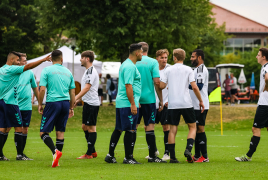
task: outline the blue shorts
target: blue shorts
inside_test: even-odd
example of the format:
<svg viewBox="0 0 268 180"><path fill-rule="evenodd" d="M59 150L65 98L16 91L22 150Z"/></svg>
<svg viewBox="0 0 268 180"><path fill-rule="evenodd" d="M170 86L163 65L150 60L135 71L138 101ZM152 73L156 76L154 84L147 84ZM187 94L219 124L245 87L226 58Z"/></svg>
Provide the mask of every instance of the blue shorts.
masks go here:
<svg viewBox="0 0 268 180"><path fill-rule="evenodd" d="M33 110L21 110L20 113L21 111L22 121L23 127L29 127L31 119L32 111Z"/></svg>
<svg viewBox="0 0 268 180"><path fill-rule="evenodd" d="M151 103L153 104L141 104L141 109L140 107L138 122L137 124L141 124L140 123L143 116L144 121L144 125L147 126L150 124L155 124L156 112L156 107L155 103Z"/></svg>
<svg viewBox="0 0 268 180"><path fill-rule="evenodd" d="M18 127L22 127L22 119L20 111L18 106L17 105L13 105L7 104L3 101L5 100L0 100L0 128Z"/></svg>
<svg viewBox="0 0 268 180"><path fill-rule="evenodd" d="M127 108L116 108L116 123L115 130L120 130L125 131L132 130L136 130L137 120L138 120L139 108L137 108L137 115L133 115L131 112L131 108L129 107L125 107Z"/></svg>
<svg viewBox="0 0 268 180"><path fill-rule="evenodd" d="M57 131L65 132L65 129L67 122L69 114L70 103L66 100L66 101L51 102L47 102L43 112L40 129L40 132L49 132L53 131L55 125L56 132Z"/></svg>

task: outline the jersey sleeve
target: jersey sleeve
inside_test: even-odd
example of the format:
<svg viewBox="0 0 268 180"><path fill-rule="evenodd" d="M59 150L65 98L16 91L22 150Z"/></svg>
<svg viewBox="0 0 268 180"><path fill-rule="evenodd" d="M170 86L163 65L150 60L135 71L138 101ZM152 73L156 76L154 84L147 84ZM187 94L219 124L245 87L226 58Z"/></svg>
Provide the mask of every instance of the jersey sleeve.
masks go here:
<svg viewBox="0 0 268 180"><path fill-rule="evenodd" d="M10 66L13 67L11 69L11 73L14 74L19 74L23 73L24 67L25 66L19 66L14 65Z"/></svg>
<svg viewBox="0 0 268 180"><path fill-rule="evenodd" d="M31 83L31 88L36 88L37 86L34 75L32 71L30 71L31 73L30 81Z"/></svg>
<svg viewBox="0 0 268 180"><path fill-rule="evenodd" d="M69 89L75 89L76 88L75 83L73 76L72 74L71 76L71 80L70 84Z"/></svg>
<svg viewBox="0 0 268 180"><path fill-rule="evenodd" d="M129 84L133 85L134 81L134 79L136 71L136 67L134 66L129 68L128 68L124 70L124 84Z"/></svg>
<svg viewBox="0 0 268 180"><path fill-rule="evenodd" d="M188 78L189 82L189 84L194 81L195 81L194 75L194 71L190 70L190 73Z"/></svg>
<svg viewBox="0 0 268 180"><path fill-rule="evenodd" d="M204 84L206 77L207 76L205 72L197 72L196 81L196 83L200 84Z"/></svg>
<svg viewBox="0 0 268 180"><path fill-rule="evenodd" d="M154 62L152 70L152 77L155 78L159 78L160 76L159 69L159 65L157 61L155 62Z"/></svg>
<svg viewBox="0 0 268 180"><path fill-rule="evenodd" d="M168 75L168 71L166 70L160 78L160 82L161 81L167 84L168 82L168 77L167 79Z"/></svg>
<svg viewBox="0 0 268 180"><path fill-rule="evenodd" d="M45 86L46 88L47 84L47 74L46 69L43 69L41 73L40 81L39 86Z"/></svg>

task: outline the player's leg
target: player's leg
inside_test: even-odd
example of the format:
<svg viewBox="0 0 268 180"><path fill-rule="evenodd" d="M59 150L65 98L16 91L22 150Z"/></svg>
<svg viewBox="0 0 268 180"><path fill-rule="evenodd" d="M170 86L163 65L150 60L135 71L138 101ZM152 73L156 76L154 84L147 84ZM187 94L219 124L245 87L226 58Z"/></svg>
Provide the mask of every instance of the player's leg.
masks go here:
<svg viewBox="0 0 268 180"><path fill-rule="evenodd" d="M6 161L10 160L6 158L3 153L3 148L7 139L8 135L7 130L6 132L7 128L7 124L5 116L5 104L3 100L0 100L0 161Z"/></svg>
<svg viewBox="0 0 268 180"><path fill-rule="evenodd" d="M162 159L164 160L168 160L170 159L169 155L168 144L168 135L170 130L170 126L171 125L167 124L167 108L165 105L164 108L162 111L161 119L160 121L163 129L164 137L164 143L165 149L164 154Z"/></svg>
<svg viewBox="0 0 268 180"><path fill-rule="evenodd" d="M22 126L23 143L23 152L24 152L24 151L26 144L28 132L28 130L30 123L32 112L31 110L27 111L21 111L22 119L23 128ZM30 160L34 160L32 159L31 159L25 155L25 153L23 153L23 156L25 159Z"/></svg>

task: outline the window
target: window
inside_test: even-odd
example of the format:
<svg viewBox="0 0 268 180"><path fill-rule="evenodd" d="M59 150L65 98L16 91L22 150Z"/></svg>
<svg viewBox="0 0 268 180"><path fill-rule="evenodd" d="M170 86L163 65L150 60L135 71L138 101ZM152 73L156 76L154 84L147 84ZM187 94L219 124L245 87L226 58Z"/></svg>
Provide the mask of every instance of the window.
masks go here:
<svg viewBox="0 0 268 180"><path fill-rule="evenodd" d="M241 52L248 51L252 51L254 47L259 47L261 44L261 39L245 38L230 38L225 41L224 42L225 47L223 51L223 54L234 53L239 51ZM267 41L265 38L264 42L265 46L267 44L266 41Z"/></svg>

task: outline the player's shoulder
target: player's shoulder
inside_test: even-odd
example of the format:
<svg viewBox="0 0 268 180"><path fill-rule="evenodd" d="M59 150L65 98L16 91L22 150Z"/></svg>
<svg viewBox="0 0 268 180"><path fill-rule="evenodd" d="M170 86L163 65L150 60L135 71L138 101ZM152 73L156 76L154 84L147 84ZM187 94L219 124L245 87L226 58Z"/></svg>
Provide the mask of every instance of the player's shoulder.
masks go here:
<svg viewBox="0 0 268 180"><path fill-rule="evenodd" d="M263 68L267 73L268 71L268 63L267 63L265 64L264 64Z"/></svg>

